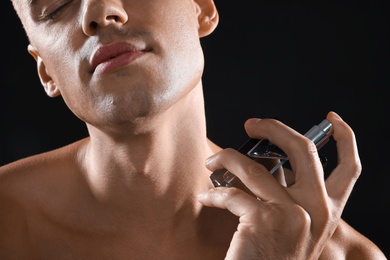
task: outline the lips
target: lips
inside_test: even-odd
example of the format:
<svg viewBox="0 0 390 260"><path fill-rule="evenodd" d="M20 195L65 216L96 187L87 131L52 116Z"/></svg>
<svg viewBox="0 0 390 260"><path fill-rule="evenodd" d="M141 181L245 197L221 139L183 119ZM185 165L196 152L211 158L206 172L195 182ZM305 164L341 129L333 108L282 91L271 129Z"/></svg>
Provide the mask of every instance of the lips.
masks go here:
<svg viewBox="0 0 390 260"><path fill-rule="evenodd" d="M91 64L91 73L109 73L117 70L129 64L133 61L145 53L133 45L128 43L123 42L113 43L114 44L106 45L101 47L96 50L92 57Z"/></svg>

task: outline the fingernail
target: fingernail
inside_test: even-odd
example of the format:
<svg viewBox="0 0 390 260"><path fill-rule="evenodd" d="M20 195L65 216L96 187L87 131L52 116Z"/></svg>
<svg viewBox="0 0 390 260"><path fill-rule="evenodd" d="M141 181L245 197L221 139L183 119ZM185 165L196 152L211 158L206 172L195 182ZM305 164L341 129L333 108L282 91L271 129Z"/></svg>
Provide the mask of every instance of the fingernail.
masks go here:
<svg viewBox="0 0 390 260"><path fill-rule="evenodd" d="M262 119L256 118L251 118L247 120L247 124L255 124L261 120Z"/></svg>

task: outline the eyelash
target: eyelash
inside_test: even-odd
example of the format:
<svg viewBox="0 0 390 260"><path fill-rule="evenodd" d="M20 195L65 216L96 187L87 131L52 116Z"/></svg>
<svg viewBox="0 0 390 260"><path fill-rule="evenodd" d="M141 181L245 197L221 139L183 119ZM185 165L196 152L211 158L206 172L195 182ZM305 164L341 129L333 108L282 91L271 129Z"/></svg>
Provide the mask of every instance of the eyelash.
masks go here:
<svg viewBox="0 0 390 260"><path fill-rule="evenodd" d="M51 12L46 15L42 15L42 19L45 20L53 20L57 18L61 13L65 7L71 3L71 1L69 1L65 3L61 5L60 5Z"/></svg>

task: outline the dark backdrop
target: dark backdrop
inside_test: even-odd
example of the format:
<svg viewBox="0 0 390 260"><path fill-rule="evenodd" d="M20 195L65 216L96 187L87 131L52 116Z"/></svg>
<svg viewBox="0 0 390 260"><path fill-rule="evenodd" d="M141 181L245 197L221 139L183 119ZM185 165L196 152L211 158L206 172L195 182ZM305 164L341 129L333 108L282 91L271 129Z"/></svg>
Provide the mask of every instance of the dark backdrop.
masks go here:
<svg viewBox="0 0 390 260"><path fill-rule="evenodd" d="M390 2L383 0L357 1L248 1L216 0L220 15L220 24L214 34L202 40L206 59L204 82L209 137L223 147L239 147L247 138L242 124L249 117L271 117L280 119L302 133L322 120L330 109L338 112L355 130L363 166L363 170L344 212L344 219L382 248L386 255L390 256L390 249L386 237L390 232L390 189L388 185L390 178L387 167L390 129L388 119L390 113L387 89L389 85ZM0 119L0 165L23 157L59 147L86 136L86 130L83 124L69 112L60 98L52 99L47 97L37 77L34 61L27 53L27 40L9 1L5 1L0 9L2 29L0 47L2 53ZM337 161L332 140L320 151L329 158L330 166Z"/></svg>

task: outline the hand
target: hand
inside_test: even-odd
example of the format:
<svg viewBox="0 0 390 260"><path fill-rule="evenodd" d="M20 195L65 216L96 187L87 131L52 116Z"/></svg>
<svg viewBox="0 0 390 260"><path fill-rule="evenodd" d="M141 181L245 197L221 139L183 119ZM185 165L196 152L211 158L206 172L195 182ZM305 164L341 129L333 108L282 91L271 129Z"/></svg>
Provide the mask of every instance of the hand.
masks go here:
<svg viewBox="0 0 390 260"><path fill-rule="evenodd" d="M235 174L249 189L257 198L252 196L237 188L218 187L199 195L199 201L206 206L227 209L239 218L239 224L230 245L225 259L317 259L338 225L343 210L355 183L361 172L361 166L353 131L336 113L330 112L326 117L333 125L333 139L337 142L338 164L328 178L324 180L323 168L318 155L316 146L307 138L281 123L273 119L251 119L246 122L245 127L249 137L267 139L285 151L288 156L295 179L293 184L289 186L281 185L268 171L264 166L252 160L232 149L225 149L209 158L206 163L207 168L212 171L224 168Z"/></svg>

